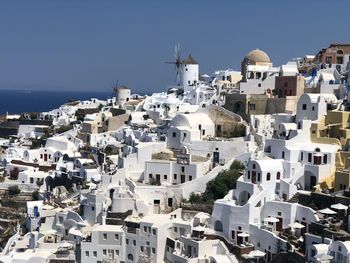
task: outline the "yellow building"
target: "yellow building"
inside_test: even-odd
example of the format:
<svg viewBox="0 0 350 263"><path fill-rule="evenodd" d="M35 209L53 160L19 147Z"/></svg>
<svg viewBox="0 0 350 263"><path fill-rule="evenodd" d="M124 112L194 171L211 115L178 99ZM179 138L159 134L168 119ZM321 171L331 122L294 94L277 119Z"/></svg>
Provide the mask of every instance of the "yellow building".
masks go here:
<svg viewBox="0 0 350 263"><path fill-rule="evenodd" d="M336 171L334 176L334 180L333 187L335 191L338 191L346 189L350 187L350 152L348 152L348 148L350 136L350 112L346 111L328 111L326 116L321 119L318 123L313 123L311 126L311 138L313 142L322 143L336 144L341 145L342 151L338 152L336 158Z"/></svg>

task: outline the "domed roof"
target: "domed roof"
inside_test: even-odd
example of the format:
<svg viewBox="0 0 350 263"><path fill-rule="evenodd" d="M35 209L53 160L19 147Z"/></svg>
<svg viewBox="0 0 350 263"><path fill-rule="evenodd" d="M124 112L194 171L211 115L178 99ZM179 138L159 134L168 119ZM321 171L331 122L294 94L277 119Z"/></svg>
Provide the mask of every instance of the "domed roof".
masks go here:
<svg viewBox="0 0 350 263"><path fill-rule="evenodd" d="M249 61L249 63L255 63L259 62L266 63L271 63L270 57L264 51L257 49L251 51L245 56L244 61Z"/></svg>

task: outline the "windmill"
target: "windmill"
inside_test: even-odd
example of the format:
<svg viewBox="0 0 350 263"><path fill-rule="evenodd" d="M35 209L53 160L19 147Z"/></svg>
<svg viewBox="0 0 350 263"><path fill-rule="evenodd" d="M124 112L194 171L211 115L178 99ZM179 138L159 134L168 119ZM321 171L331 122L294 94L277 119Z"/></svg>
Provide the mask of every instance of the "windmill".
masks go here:
<svg viewBox="0 0 350 263"><path fill-rule="evenodd" d="M183 63L181 59L180 46L178 42L176 46L175 44L175 48L174 55L175 61L171 62L164 62L167 64L171 64L175 65L175 67L174 69L176 73L176 81L177 85L180 85L182 69L181 64L182 66L182 62Z"/></svg>
<svg viewBox="0 0 350 263"><path fill-rule="evenodd" d="M119 86L119 80L115 81L115 82L111 84L113 94L116 94L117 92L117 90Z"/></svg>

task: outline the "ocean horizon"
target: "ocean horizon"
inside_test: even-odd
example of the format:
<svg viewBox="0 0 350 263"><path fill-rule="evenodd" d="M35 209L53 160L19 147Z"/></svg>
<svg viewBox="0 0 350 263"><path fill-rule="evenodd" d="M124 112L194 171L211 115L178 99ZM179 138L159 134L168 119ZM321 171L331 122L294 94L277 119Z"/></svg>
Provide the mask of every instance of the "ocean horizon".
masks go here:
<svg viewBox="0 0 350 263"><path fill-rule="evenodd" d="M18 114L24 112L40 112L49 111L53 109L57 108L70 100L86 100L91 98L95 98L103 100L113 97L113 92L106 90L99 91L55 90L9 90L4 89L0 91L0 115L7 113L5 112Z"/></svg>

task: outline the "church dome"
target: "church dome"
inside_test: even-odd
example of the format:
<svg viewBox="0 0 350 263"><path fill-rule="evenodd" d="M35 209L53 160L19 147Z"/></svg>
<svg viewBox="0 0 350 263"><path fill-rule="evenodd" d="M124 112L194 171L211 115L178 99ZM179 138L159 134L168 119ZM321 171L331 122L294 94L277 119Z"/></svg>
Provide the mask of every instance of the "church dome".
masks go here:
<svg viewBox="0 0 350 263"><path fill-rule="evenodd" d="M245 56L244 61L249 62L249 64L264 63L271 63L270 57L264 51L257 49L251 51Z"/></svg>

